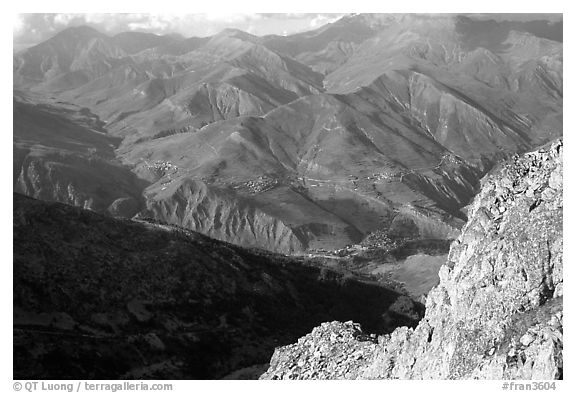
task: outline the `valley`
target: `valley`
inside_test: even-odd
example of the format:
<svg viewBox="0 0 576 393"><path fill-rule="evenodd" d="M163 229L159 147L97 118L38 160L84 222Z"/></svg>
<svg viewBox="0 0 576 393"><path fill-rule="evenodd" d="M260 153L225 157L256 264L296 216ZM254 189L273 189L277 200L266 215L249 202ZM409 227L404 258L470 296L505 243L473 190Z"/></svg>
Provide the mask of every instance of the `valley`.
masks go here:
<svg viewBox="0 0 576 393"><path fill-rule="evenodd" d="M14 56L14 97L27 97L33 108L52 97L54 116L71 117L61 106L71 105L88 119L93 119L115 142L106 159L122 165L140 185L132 187L134 195L118 195L115 210L128 210L117 214L145 216L198 231L224 241L286 253L322 248L334 250L358 242L374 230L385 229L396 216L412 218L424 237L453 238L466 219L461 210L476 192L479 180L497 161L561 135L562 43L510 28L488 46L471 48L467 31L472 21L461 16L428 18L416 15L352 15L300 36L255 36L231 28L206 39L184 40L133 32L110 37L88 27L74 27ZM86 190L86 197L57 196L51 191L44 194L22 181L17 190L31 196L89 206L94 190ZM91 168L88 176L101 177L108 169ZM114 201L104 201L94 210L103 211ZM18 159L15 170L29 171ZM70 183L75 190L84 186Z"/></svg>
<svg viewBox="0 0 576 393"><path fill-rule="evenodd" d="M271 364L283 378L292 375L280 366L293 359L282 351L308 332L315 341L335 329L372 349L384 335L419 326L427 303L439 307L438 289L453 250L462 249L462 231L470 227L470 210L486 179L523 154L563 137L563 56L562 19L506 19L467 14L349 14L315 29L289 35L255 35L231 27L202 38L134 31L110 34L89 26L72 26L13 55L14 377L20 379L214 379L259 378ZM559 149L548 154L557 167ZM379 370L364 370L365 375L382 375Z"/></svg>

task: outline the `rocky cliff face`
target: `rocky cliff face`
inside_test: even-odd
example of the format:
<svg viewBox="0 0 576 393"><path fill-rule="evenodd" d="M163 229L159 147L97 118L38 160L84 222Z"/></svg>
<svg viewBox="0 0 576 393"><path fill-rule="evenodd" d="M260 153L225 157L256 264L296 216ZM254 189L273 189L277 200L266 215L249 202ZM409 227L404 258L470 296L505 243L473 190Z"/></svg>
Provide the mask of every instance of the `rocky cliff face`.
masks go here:
<svg viewBox="0 0 576 393"><path fill-rule="evenodd" d="M401 327L392 333L366 343L360 327L352 322L324 324L296 343L276 350L269 369L261 378L266 379L352 378L369 379L401 378L406 379L554 379L563 377L563 331L562 220L563 202L562 179L562 141L556 141L544 148L515 158L495 170L484 179L481 190L469 208L469 220L458 239L453 242L447 262L440 270L440 284L428 294L425 316L415 329Z"/></svg>

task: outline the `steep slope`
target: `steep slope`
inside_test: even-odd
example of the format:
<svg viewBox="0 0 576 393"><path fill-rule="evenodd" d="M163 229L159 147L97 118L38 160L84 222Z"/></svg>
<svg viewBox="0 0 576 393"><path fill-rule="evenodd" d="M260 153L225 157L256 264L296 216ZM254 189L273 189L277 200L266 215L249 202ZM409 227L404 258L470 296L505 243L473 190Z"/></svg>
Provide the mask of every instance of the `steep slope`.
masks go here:
<svg viewBox="0 0 576 393"><path fill-rule="evenodd" d="M176 225L200 232L214 238L223 240L246 247L259 247L287 254L291 254L306 248L305 237L301 240L293 230L278 219L265 213L253 204L232 194L212 189L202 182L184 179L175 190L162 191L147 199L147 207L140 215Z"/></svg>
<svg viewBox="0 0 576 393"><path fill-rule="evenodd" d="M275 347L292 341L322 321L356 319L375 332L388 332L400 325L414 325L421 314L421 307L400 294L369 281L360 281L357 277L311 266L304 261L255 250L251 251L212 239L197 233L166 225L115 219L63 204L43 202L14 193L13 229L14 243L14 377L19 379L175 379L220 378L239 368L266 363ZM397 307L397 302L410 307L402 309Z"/></svg>
<svg viewBox="0 0 576 393"><path fill-rule="evenodd" d="M247 115L261 115L278 106L283 105L301 96L316 93L322 89L321 76L302 64L271 51L258 43L257 38L235 30L227 30L206 41L197 42L195 49L180 56L156 56L139 53L126 60L127 64L113 70L104 76L63 94L62 98L88 107L106 121L111 132L121 136L128 136L127 143L170 130L194 130L216 121Z"/></svg>
<svg viewBox="0 0 576 393"><path fill-rule="evenodd" d="M110 137L102 128L102 123L88 111L69 105L65 105L24 95L16 94L14 102L13 156L13 186L15 191L37 198L49 201L58 201L118 216L131 217L142 208L142 190L145 186L145 182L139 179L126 167L120 164L115 157L114 149L119 143L118 139Z"/></svg>
<svg viewBox="0 0 576 393"><path fill-rule="evenodd" d="M259 44L257 37L234 30L227 30L208 39L179 40L172 37L126 31L111 38L87 27L67 29L43 43L16 55L14 59L14 87L57 95L62 100L86 107L109 124L110 130L124 135L131 134L137 138L150 136L158 132L186 127L197 128L214 121L247 114L260 115L279 105L285 104L299 96L316 93L322 89L322 77L303 64L274 52Z"/></svg>
<svg viewBox="0 0 576 393"><path fill-rule="evenodd" d="M40 44L16 54L14 58L14 85L20 87L25 86L38 90L59 91L70 89L81 85L93 79L103 75L119 63L126 53L112 42L107 36L87 26L71 27L52 38Z"/></svg>
<svg viewBox="0 0 576 393"><path fill-rule="evenodd" d="M506 152L521 151L545 142L552 138L561 135L562 125L554 120L554 127L542 129L538 128L547 122L546 118L561 115L561 106L554 109L536 104L533 112L524 114L530 105L534 105L534 97L522 98L515 97L505 91L490 88L475 82L461 83L453 79L448 82L449 74L431 76L428 70L414 70L408 71L391 71L381 76L366 87L360 89L350 96L366 96L367 100L377 103L384 101L380 106L388 105L393 112L402 117L405 124L415 126L461 159L480 166L483 161L493 161ZM491 102L487 102L486 97L492 97ZM508 102L499 106L499 102Z"/></svg>
<svg viewBox="0 0 576 393"><path fill-rule="evenodd" d="M469 220L458 239L452 244L447 263L440 269L440 284L428 294L425 315L415 329L399 328L390 335L380 336L377 343L360 343L357 338L363 333L357 324L324 324L295 344L276 350L264 379L346 378L469 379L473 378L496 379L554 379L563 377L562 349L563 345L563 298L562 209L563 205L562 168L563 141L555 141L550 145L505 163L483 180L482 189L469 208ZM309 356L317 352L323 354L330 345L335 356ZM347 356L353 352L359 356Z"/></svg>
<svg viewBox="0 0 576 393"><path fill-rule="evenodd" d="M473 193L477 170L454 166L445 157L449 152L423 133L396 123L399 128L388 128L394 118L381 113L380 109L364 104L364 108L354 109L339 98L327 95L314 95L301 99L272 111L262 118L246 117L210 125L197 132L179 134L143 142L123 153L124 160L143 177L149 176L154 163L167 163L172 169L158 177L148 177L158 185L149 190L148 196L163 200L174 209L176 204L169 201L175 189L188 179L199 180L215 188L226 189L228 195L250 201L251 205L291 227L304 244L310 247L335 248L360 241L365 234L387 224L401 213L410 216L422 229L423 237L448 237L460 224L438 208L437 202L449 209L450 204L464 203ZM420 168L424 179L432 178L429 194L425 194L411 184L410 168ZM424 210L409 209L412 204ZM430 225L434 230L424 229ZM211 228L215 223L206 223ZM270 248L270 243L261 246ZM449 211L457 213L457 208Z"/></svg>
<svg viewBox="0 0 576 393"><path fill-rule="evenodd" d="M497 122L501 122L517 131L528 129L544 132L550 129L555 132L562 129L562 43L528 33L507 29L495 39L490 37L490 22L479 22L485 27L470 29L466 18L449 16L397 15L374 36L364 41L348 61L326 77L324 83L328 92L349 93L363 86L367 86L384 75L389 77L397 73L424 75L442 87L444 95L492 114ZM403 105L407 112L426 127L433 130L433 126L426 117L437 117L439 112L411 106L410 102L404 101ZM407 77L407 81L395 87L411 91L411 78ZM451 129L451 123L444 126ZM424 97L427 101L433 97Z"/></svg>
<svg viewBox="0 0 576 393"><path fill-rule="evenodd" d="M353 53L355 49L360 43L374 35L376 31L373 25L367 23L367 18L363 18L351 16L347 16L314 30L288 36L266 36L262 38L263 45L278 52L289 55L300 62L309 66L314 70L323 74L329 73L345 62Z"/></svg>
<svg viewBox="0 0 576 393"><path fill-rule="evenodd" d="M123 150L123 158L143 175L150 162L167 162L178 168L178 173L162 181L179 183L186 178L205 181L220 188L234 189L237 196L249 198L254 206L265 206L263 210L299 233L307 233L301 241L309 246L336 248L358 241L368 233L386 226L399 214L408 215L421 229L422 237L450 237L460 224L451 217L464 218L460 210L474 194L479 180L498 160L546 141L560 133L556 130L543 132L535 128L537 123L527 123L501 108L485 107L431 77L416 71L396 71L382 76L368 86L348 94L318 94L301 98L272 110L262 117L246 117L217 122L198 131L149 140ZM294 210L309 211L311 204L323 214L294 215ZM269 183L253 191L245 184ZM489 88L478 86L474 97L479 96ZM289 202L274 207L273 198ZM323 241L327 233L332 233L333 241ZM306 230L312 226L318 228L315 232Z"/></svg>
<svg viewBox="0 0 576 393"><path fill-rule="evenodd" d="M401 15L391 17L370 15L348 17L339 24L305 34L318 40L317 49L341 39L340 33L361 25L367 28L356 36L359 45L354 52L361 60L350 59L326 78L325 84L333 91L346 94L316 94L273 109L260 120L221 122L196 136L178 136L177 143L201 147L192 162L186 159L188 152L152 154L158 160L166 159L197 178L216 175L222 187L228 181L234 188L240 182L259 182L258 178L273 178L276 187L249 195L255 205L264 202L267 207L272 196L293 202L268 212L294 229L322 225L320 230L306 235L310 247L340 247L386 225L402 210L420 225L423 236L450 236L458 224L452 226L443 214L463 218L460 210L476 192L479 179L499 160L515 152L523 152L562 134L561 45L526 33L508 32L501 43L506 50L497 54L469 42L470 33L455 35L454 31L464 31L458 18ZM312 48L295 45L296 40L271 37L258 38L230 31L225 34L235 44L227 47L219 37L209 47L218 55L237 54L260 43L295 56ZM331 214L331 219L310 216L305 220L295 219L288 209L303 209L310 201ZM324 233L348 231L348 236L337 235L333 242L323 242ZM425 210L413 215L410 205ZM426 223L420 221L425 215L432 216ZM225 152L225 160L213 156ZM356 204L364 204L365 208L355 209ZM337 80L339 88L330 85ZM296 196L296 190L306 202ZM334 219L343 223L334 225Z"/></svg>
<svg viewBox="0 0 576 393"><path fill-rule="evenodd" d="M144 138L154 138L157 134L170 130L184 129L194 131L214 122L250 115L262 115L274 108L292 101L298 97L295 93L278 87L251 73L228 65L224 65L227 75L221 75L201 77L182 75L164 79L155 79L144 83L127 92L112 96L104 103L97 104L99 113L110 120L109 128L113 132L127 137L126 144Z"/></svg>

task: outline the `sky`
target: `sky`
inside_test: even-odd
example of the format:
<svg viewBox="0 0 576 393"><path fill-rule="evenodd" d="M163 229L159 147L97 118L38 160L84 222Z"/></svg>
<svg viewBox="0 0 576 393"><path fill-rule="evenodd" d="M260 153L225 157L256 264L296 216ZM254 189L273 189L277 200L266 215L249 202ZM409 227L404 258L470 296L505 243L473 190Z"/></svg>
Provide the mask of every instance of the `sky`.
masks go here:
<svg viewBox="0 0 576 393"><path fill-rule="evenodd" d="M51 37L70 26L86 25L91 26L104 33L111 35L126 31L148 32L162 35L176 33L186 37L203 37L215 34L226 28L236 28L258 36L270 34L287 35L317 28L334 21L346 14L342 13L226 13L210 11L202 13L53 13L13 13L13 50L17 51L37 44ZM515 15L510 15L505 19L514 19ZM493 14L484 14L489 18L493 18Z"/></svg>
<svg viewBox="0 0 576 393"><path fill-rule="evenodd" d="M163 34L178 33L185 37L200 36L209 36L217 33L226 28L236 28L258 36L270 34L287 35L316 28L339 19L344 14L338 13L271 13L267 14L259 13L206 13L186 14L106 13L30 13L26 14L15 14L13 24L13 38L14 50L23 49L41 42L70 26L89 25L104 33L111 35L125 31L136 31Z"/></svg>

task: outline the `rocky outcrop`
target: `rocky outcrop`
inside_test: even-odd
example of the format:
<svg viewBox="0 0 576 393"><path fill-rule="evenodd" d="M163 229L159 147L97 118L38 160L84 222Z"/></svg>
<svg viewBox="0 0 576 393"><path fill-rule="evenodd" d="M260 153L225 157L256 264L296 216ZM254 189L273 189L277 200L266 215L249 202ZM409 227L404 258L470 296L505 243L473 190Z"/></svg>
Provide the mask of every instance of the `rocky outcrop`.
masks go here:
<svg viewBox="0 0 576 393"><path fill-rule="evenodd" d="M563 377L563 330L562 221L563 201L562 178L562 141L556 141L546 147L513 159L495 170L484 179L481 190L469 208L469 220L457 240L453 242L447 262L440 270L440 284L428 294L425 315L415 329L404 327L396 329L392 334L379 337L378 342L367 344L358 339L362 334L357 325L349 324L322 325L293 345L277 349L262 379L350 378L371 379L555 379ZM324 348L331 349L324 357L313 357Z"/></svg>
<svg viewBox="0 0 576 393"><path fill-rule="evenodd" d="M374 337L363 333L359 324L349 321L344 323L336 322L327 322L316 328L308 335L300 339L294 344L284 347L280 350L276 350L270 362L270 369L259 378L261 379L355 379L360 377L361 366L367 366L372 358L378 346Z"/></svg>

